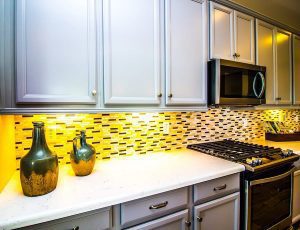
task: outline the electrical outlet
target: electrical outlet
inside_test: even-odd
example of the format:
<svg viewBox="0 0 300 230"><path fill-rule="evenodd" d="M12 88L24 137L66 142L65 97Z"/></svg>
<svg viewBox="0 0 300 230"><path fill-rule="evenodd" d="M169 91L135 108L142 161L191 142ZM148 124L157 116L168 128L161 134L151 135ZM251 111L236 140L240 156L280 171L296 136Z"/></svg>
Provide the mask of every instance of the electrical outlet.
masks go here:
<svg viewBox="0 0 300 230"><path fill-rule="evenodd" d="M243 127L246 127L248 125L248 121L245 117L244 119L243 117L242 122Z"/></svg>
<svg viewBox="0 0 300 230"><path fill-rule="evenodd" d="M168 122L164 122L163 125L163 134L169 134L170 124Z"/></svg>

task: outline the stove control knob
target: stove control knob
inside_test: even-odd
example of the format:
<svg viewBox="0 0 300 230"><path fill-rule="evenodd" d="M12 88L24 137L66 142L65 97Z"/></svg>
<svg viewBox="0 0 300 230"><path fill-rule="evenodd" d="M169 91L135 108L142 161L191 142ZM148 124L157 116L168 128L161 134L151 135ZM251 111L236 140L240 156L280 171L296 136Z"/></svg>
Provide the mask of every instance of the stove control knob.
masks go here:
<svg viewBox="0 0 300 230"><path fill-rule="evenodd" d="M282 150L282 156L285 157L291 156L293 153L293 151L289 149L285 150Z"/></svg>

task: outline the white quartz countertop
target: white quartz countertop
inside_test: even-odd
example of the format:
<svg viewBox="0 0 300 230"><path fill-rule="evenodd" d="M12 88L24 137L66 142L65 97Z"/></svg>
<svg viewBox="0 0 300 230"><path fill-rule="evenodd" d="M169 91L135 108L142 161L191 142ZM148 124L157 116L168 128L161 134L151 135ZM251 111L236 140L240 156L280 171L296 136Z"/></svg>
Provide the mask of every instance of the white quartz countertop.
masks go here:
<svg viewBox="0 0 300 230"><path fill-rule="evenodd" d="M240 172L244 170L244 166L191 150L182 150L178 151L153 153L140 156L130 156L121 158L102 161L98 161L92 174L85 177L75 177L70 165L61 166L60 168L58 184L56 190L43 196L35 197L27 197L23 195L19 179L19 172L17 171L0 195L0 229L9 229L22 227L65 217L113 205L148 196L183 187L195 184L220 177Z"/></svg>

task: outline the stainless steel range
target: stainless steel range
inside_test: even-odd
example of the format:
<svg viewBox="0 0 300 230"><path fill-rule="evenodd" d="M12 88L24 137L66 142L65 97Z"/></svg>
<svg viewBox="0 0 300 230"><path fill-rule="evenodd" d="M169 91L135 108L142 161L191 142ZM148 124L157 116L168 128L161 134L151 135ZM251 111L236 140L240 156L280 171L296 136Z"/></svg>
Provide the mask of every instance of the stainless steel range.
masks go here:
<svg viewBox="0 0 300 230"><path fill-rule="evenodd" d="M242 164L246 167L246 171L241 174L241 229L284 229L290 226L292 221L292 200L293 176L294 168L293 163L299 159L299 156L295 154L290 150L283 151L282 149L247 143L230 140L225 140L221 141L211 142L189 145L188 148L214 156Z"/></svg>

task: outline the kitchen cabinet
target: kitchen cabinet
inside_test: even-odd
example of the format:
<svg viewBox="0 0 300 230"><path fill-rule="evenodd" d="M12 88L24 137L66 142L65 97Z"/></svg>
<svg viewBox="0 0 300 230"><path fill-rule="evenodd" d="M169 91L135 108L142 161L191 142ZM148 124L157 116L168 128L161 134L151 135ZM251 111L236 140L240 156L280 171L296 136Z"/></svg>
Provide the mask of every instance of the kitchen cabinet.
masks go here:
<svg viewBox="0 0 300 230"><path fill-rule="evenodd" d="M188 219L188 211L186 208L185 210L166 216L149 222L130 228L127 229L130 230L150 230L154 229L161 230L182 230L189 229L188 227L189 225L187 221Z"/></svg>
<svg viewBox="0 0 300 230"><path fill-rule="evenodd" d="M225 59L254 64L254 51L255 53L254 44L254 18L242 13L221 5L216 3L210 2L210 58L218 58Z"/></svg>
<svg viewBox="0 0 300 230"><path fill-rule="evenodd" d="M300 37L295 35L293 35L293 80L293 91L294 95L293 102L298 105L300 104Z"/></svg>
<svg viewBox="0 0 300 230"><path fill-rule="evenodd" d="M233 194L217 199L204 203L199 205L194 208L194 229L208 230L215 229L226 229L239 230L239 193L233 193Z"/></svg>
<svg viewBox="0 0 300 230"><path fill-rule="evenodd" d="M292 42L291 37L291 33L284 31L280 29L277 29L276 38L276 68L277 88L276 86L277 92L277 97L275 98L278 102L278 104L292 104L292 63L291 42Z"/></svg>
<svg viewBox="0 0 300 230"><path fill-rule="evenodd" d="M132 201L127 202L120 205L120 212L121 226L124 228L132 226L164 216L184 209L187 207L188 199L188 187L183 188L171 191Z"/></svg>
<svg viewBox="0 0 300 230"><path fill-rule="evenodd" d="M162 35L161 25L162 21L161 15L162 9L162 1L158 0L103 0L103 7L104 63L104 94L105 104L160 104L160 99L162 94L160 86L161 72L161 59Z"/></svg>
<svg viewBox="0 0 300 230"><path fill-rule="evenodd" d="M43 229L52 230L63 230L70 229L77 230L81 229L98 230L106 230L111 229L111 222L112 224L111 215L111 209L109 208L105 208L103 209L89 212L70 217L65 218L44 223L23 228L21 229L26 230L45 230Z"/></svg>
<svg viewBox="0 0 300 230"><path fill-rule="evenodd" d="M256 49L257 59L256 61L258 65L262 65L267 67L266 78L266 104L292 104L292 72L291 37L290 33L282 30L269 24L259 20L256 20L256 28L257 44Z"/></svg>
<svg viewBox="0 0 300 230"><path fill-rule="evenodd" d="M293 223L300 221L300 187L300 170L296 170L298 171L294 172L294 179L293 196Z"/></svg>
<svg viewBox="0 0 300 230"><path fill-rule="evenodd" d="M205 78L206 74L205 68L207 60L205 51L206 17L206 3L202 2L186 0L165 0L165 7L166 53L166 90L165 97L167 105L184 104L206 104L206 82Z"/></svg>
<svg viewBox="0 0 300 230"><path fill-rule="evenodd" d="M257 64L262 66L266 66L266 104L276 104L275 95L276 81L275 74L276 58L275 54L276 34L276 27L262 21L256 19L256 39L257 43L256 48L256 60Z"/></svg>
<svg viewBox="0 0 300 230"><path fill-rule="evenodd" d="M95 13L96 9L94 0L79 0L75 2L71 0L21 0L16 2L16 92L16 99L17 103L48 103L97 104L96 57L96 18Z"/></svg>

